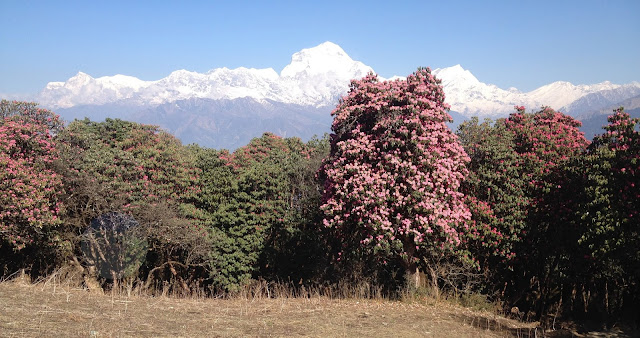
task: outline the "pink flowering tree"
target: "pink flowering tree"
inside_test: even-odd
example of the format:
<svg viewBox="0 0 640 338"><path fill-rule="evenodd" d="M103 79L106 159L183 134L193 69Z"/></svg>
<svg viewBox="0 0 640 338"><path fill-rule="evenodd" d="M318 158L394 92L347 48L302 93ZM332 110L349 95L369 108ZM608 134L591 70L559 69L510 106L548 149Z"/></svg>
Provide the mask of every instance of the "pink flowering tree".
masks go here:
<svg viewBox="0 0 640 338"><path fill-rule="evenodd" d="M528 235L541 234L551 231L557 234L550 237L555 240L561 240L560 233L567 231L566 227L556 225L570 222L568 220L560 221L571 213L572 193L571 188L565 185L570 181L567 176L573 160L582 156L589 143L579 129L581 123L570 116L557 112L550 108L546 107L536 113L525 113L521 106L515 108L519 111L510 115L504 122L505 127L512 135L514 142L513 147L519 158L516 165L522 168L522 177L525 181L525 193L530 199L528 207ZM540 238L544 245L536 245L532 248L527 248L526 252L531 255L533 250L540 250L544 251L549 242L544 236Z"/></svg>
<svg viewBox="0 0 640 338"><path fill-rule="evenodd" d="M584 133L578 130L582 123L572 117L547 107L535 113L526 113L523 107L516 107L517 112L510 115L504 122L506 127L512 134L514 138L514 148L520 157L520 165L526 169L526 177L529 181L530 187L533 190L547 191L557 185L548 180L549 176L555 170L567 164L571 158L579 155L585 150L590 142L584 138Z"/></svg>
<svg viewBox="0 0 640 338"><path fill-rule="evenodd" d="M533 113L525 113L523 107L516 107L517 112L512 114L503 122L507 130L512 134L514 151L518 154L517 166L521 167L521 179L525 180L524 191L529 200L527 207L527 225L523 235L528 238L521 251L520 258L538 263L542 260L537 256L549 254L549 247L561 248L566 236L576 232L565 225L571 222L567 218L571 213L573 201L573 191L569 184L570 180L568 176L574 160L582 156L589 143L579 129L581 123L572 117L545 107L541 110ZM527 264L528 269L533 265Z"/></svg>
<svg viewBox="0 0 640 338"><path fill-rule="evenodd" d="M61 178L54 170L54 162L58 156L56 144L52 138L52 134L61 128L62 124L54 113L37 107L35 103L1 101L0 106L0 240L15 250L20 250L34 243L49 243L51 234L61 223L60 219L61 205L59 197L62 190Z"/></svg>
<svg viewBox="0 0 640 338"><path fill-rule="evenodd" d="M586 157L587 166L584 176L587 182L585 186L585 194L590 197L589 202L582 208L585 230L580 242L588 246L593 256L598 257L605 257L613 252L623 256L629 254L630 247L638 247L640 240L638 229L640 220L640 118L633 118L620 107L608 118L609 124L604 126L605 132L595 137Z"/></svg>
<svg viewBox="0 0 640 338"><path fill-rule="evenodd" d="M334 117L331 150L322 170L325 179L324 214L324 225L333 231L333 236L342 241L342 254L346 251L360 251L377 256L383 261L396 258L408 274L408 283L416 285L420 283L419 271L431 257L439 256L446 252L455 252L461 242L461 233L470 217L470 213L459 190L461 181L467 172L465 166L469 159L458 140L445 123L451 120L442 87L429 68L421 68L403 80L380 82L374 74L352 82L350 90L332 113Z"/></svg>
<svg viewBox="0 0 640 338"><path fill-rule="evenodd" d="M560 294L556 289L575 266L576 261L571 259L575 249L576 236L578 232L573 219L573 209L577 195L572 177L576 162L584 153L589 143L579 129L581 123L573 118L545 106L539 111L527 114L522 107L516 107L517 112L510 115L503 123L513 138L513 148L517 154L518 158L515 164L520 167L521 179L524 180L523 190L528 201L526 205L526 224L515 247L514 273L508 283L513 298L521 300L520 309L542 315L551 309L553 304L560 304ZM527 304L521 299L524 292L529 292Z"/></svg>

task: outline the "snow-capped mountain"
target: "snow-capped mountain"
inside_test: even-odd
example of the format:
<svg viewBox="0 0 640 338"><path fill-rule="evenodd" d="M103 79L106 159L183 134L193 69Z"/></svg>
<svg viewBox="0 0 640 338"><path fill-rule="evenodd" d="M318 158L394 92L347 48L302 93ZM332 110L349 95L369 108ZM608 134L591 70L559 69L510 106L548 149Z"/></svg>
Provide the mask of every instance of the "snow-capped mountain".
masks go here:
<svg viewBox="0 0 640 338"><path fill-rule="evenodd" d="M579 99L574 101L570 104L563 107L562 112L576 117L581 120L594 115L598 115L611 114L611 106L623 106L629 109L634 109L638 107L638 100L637 98L640 94L640 86L627 85L614 89L597 91L583 96ZM636 98L632 101L630 98Z"/></svg>
<svg viewBox="0 0 640 338"><path fill-rule="evenodd" d="M330 131L331 118L329 114L342 95L346 94L351 79L362 78L374 69L352 58L339 46L328 41L315 47L301 50L293 55L289 64L279 73L272 69L235 68L217 68L204 73L181 70L174 71L166 77L155 81L144 81L131 76L119 75L95 78L81 72L64 82L50 82L35 99L44 107L52 109L68 121L85 116L98 121L108 117L157 124L178 136L186 142L197 142L204 146L228 148L232 150L268 130L284 136L299 136L304 138ZM640 94L640 82L621 85L608 82L588 85L575 85L568 82L554 82L529 92L522 92L515 88L504 89L482 82L460 65L433 70L437 78L441 79L454 121L453 127L468 117L502 117L512 113L515 105L523 105L529 109L537 109L543 106L548 106L581 119L604 113L602 109ZM402 77L394 76L390 81Z"/></svg>
<svg viewBox="0 0 640 338"><path fill-rule="evenodd" d="M51 109L68 108L81 105L101 105L119 102L134 105L148 106L195 98L220 99L252 98L258 100L268 100L290 104L315 106L334 106L338 98L346 93L351 79L360 78L375 70L361 62L355 61L339 46L329 41L315 47L301 50L293 55L290 62L279 74L272 68L263 69L241 68L234 69L220 68L201 73L184 70L175 71L165 78L155 81L144 81L131 76L119 75L96 78L81 72L64 82L50 82L36 98L42 105ZM498 117L512 113L514 105L523 105L532 109L548 106L575 115L598 109L639 94L640 86L638 82L622 85L605 82L589 85L575 85L568 82L558 81L524 93L515 88L502 89L494 85L481 82L468 70L459 65L434 70L434 74L443 81L446 99L453 109L465 116Z"/></svg>
<svg viewBox="0 0 640 338"><path fill-rule="evenodd" d="M633 118L640 118L640 94L622 101L618 101L602 108L595 108L595 110L586 112L580 117L582 124L581 130L584 132L587 139L591 139L597 134L601 134L605 131L601 128L608 124L607 117L613 113L613 110L622 106L626 112ZM595 93L575 102L583 101L579 104L587 103L585 101L596 101L597 105L593 107L597 107L605 101L598 100L602 97L595 97L599 93Z"/></svg>
<svg viewBox="0 0 640 338"><path fill-rule="evenodd" d="M488 84L481 82L469 71L462 68L460 64L455 66L441 69L436 69L432 72L437 78L441 79L445 92L446 102L451 105L451 109L460 113L465 116L499 116L513 111L513 107L517 102L521 102L520 97L522 94L516 89L504 90L494 85Z"/></svg>
<svg viewBox="0 0 640 338"><path fill-rule="evenodd" d="M123 100L131 97L142 88L147 87L147 82L138 79L134 77L122 75L108 76L95 79L83 72L80 72L65 82L52 82L48 83L38 96L37 100L41 105L52 108L63 108L86 104L99 105Z"/></svg>
<svg viewBox="0 0 640 338"><path fill-rule="evenodd" d="M613 84L607 81L598 84L588 85L574 85L568 82L560 81L549 84L529 92L523 93L515 88L501 89L494 85L481 82L467 70L463 69L460 65L434 70L434 74L442 80L447 102L451 105L451 109L460 113L465 116L500 117L513 112L514 105L522 105L530 109L537 109L543 106L549 106L557 110L579 117L583 113L591 110L598 109L634 96L640 94L640 83L636 82L623 85Z"/></svg>
<svg viewBox="0 0 640 338"><path fill-rule="evenodd" d="M155 81L143 81L133 77L120 75L95 78L81 72L65 82L50 82L39 95L38 100L42 105L54 109L71 107L81 105L99 105L121 101L125 101L131 104L154 105L194 98L221 99L251 98L259 100L270 100L285 103L303 105L322 106L332 104L347 91L351 79L364 77L372 68L350 58L340 46L330 42L326 42L315 47L301 50L292 56L291 63L284 68L280 74L271 68L261 69L239 68L235 69L221 68L211 70L205 74L178 69L165 78Z"/></svg>

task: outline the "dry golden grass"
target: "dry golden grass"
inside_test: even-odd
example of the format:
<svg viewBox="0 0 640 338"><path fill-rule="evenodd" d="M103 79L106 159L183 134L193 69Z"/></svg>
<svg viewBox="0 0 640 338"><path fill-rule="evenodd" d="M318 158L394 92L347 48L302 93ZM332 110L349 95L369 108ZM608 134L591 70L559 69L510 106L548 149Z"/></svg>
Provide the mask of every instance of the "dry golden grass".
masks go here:
<svg viewBox="0 0 640 338"><path fill-rule="evenodd" d="M532 324L521 323L488 313L476 312L445 302L368 300L364 299L331 299L324 297L298 298L247 298L223 299L156 297L141 295L127 297L125 293L117 295L91 293L84 289L47 281L34 284L19 280L0 282L0 332L3 337L43 336L66 337L158 337L162 336L181 337L250 337L257 336L294 337L298 336L321 337L482 337L533 336L536 330Z"/></svg>

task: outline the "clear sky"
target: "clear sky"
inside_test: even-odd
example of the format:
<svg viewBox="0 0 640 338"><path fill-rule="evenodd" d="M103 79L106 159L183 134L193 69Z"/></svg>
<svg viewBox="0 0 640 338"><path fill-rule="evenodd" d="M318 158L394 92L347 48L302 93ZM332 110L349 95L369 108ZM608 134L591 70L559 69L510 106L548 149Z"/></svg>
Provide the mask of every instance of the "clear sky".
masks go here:
<svg viewBox="0 0 640 338"><path fill-rule="evenodd" d="M495 84L502 88L515 87L525 92L558 80L589 84L609 80L617 84L640 80L640 0L516 1L273 1L56 1L0 0L0 93L37 93L50 81L64 81L81 71L95 77L119 74L132 75L144 80L157 80L178 69L202 72L221 67L274 68L279 73L295 52L328 41L336 42L354 59L364 62L382 76L407 75L420 66L440 68L461 64L483 82Z"/></svg>

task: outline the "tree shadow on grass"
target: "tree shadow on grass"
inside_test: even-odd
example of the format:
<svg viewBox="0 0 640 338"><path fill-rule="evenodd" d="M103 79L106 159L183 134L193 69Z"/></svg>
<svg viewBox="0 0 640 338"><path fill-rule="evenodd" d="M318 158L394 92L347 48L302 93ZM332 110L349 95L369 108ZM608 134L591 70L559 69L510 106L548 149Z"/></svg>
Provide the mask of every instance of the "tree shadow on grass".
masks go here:
<svg viewBox="0 0 640 338"><path fill-rule="evenodd" d="M462 313L452 315L456 320L466 325L469 325L483 330L495 332L515 337L536 337L547 336L547 333L535 323L529 323L519 322L501 317L490 318L493 315L481 315Z"/></svg>
<svg viewBox="0 0 640 338"><path fill-rule="evenodd" d="M484 315L463 313L461 314L453 314L452 317L466 325L489 331L500 333L514 337L638 337L640 332L627 327L615 327L604 331L592 330L578 324L571 322L561 322L555 323L555 327L551 328L546 328L540 327L539 322L521 322L516 320L500 317L490 318L494 315Z"/></svg>

